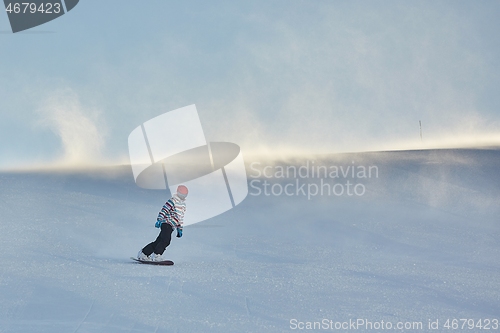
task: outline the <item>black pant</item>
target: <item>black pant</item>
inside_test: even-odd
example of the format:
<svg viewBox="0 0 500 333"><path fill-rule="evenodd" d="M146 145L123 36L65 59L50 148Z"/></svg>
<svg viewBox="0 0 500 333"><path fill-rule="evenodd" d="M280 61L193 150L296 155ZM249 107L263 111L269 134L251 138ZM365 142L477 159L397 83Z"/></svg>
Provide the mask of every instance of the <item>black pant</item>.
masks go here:
<svg viewBox="0 0 500 333"><path fill-rule="evenodd" d="M170 243L171 239L171 235L173 231L173 227L167 223L162 223L161 228L160 234L158 236L155 241L145 246L142 251L145 255L150 256L153 252L156 254L162 255L167 247Z"/></svg>

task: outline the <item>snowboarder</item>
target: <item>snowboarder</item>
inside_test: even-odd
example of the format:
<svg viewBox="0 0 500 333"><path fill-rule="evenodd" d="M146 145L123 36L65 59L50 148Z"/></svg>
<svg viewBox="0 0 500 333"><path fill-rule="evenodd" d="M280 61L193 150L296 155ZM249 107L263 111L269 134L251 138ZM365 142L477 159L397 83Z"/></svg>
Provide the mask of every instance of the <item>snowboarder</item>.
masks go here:
<svg viewBox="0 0 500 333"><path fill-rule="evenodd" d="M150 243L140 250L137 257L139 260L148 261L164 261L162 256L166 248L170 244L172 231L177 228L177 237L181 239L183 230L183 220L186 208L186 204L185 201L188 194L188 188L182 184L177 187L177 193L172 196L164 205L158 215L155 227L161 229L160 233L154 242Z"/></svg>

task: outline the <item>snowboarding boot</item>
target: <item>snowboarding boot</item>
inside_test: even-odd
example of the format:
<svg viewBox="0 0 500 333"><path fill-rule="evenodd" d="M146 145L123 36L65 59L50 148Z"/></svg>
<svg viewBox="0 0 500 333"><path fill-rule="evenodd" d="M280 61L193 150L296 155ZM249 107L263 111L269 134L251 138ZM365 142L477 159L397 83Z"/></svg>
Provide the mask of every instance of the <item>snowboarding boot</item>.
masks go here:
<svg viewBox="0 0 500 333"><path fill-rule="evenodd" d="M164 260L161 254L158 254L154 253L150 256L152 257L151 260L157 262L164 261Z"/></svg>
<svg viewBox="0 0 500 333"><path fill-rule="evenodd" d="M149 256L145 255L142 251L142 249L138 252L137 259L145 261L152 261L152 258L150 258L154 255Z"/></svg>

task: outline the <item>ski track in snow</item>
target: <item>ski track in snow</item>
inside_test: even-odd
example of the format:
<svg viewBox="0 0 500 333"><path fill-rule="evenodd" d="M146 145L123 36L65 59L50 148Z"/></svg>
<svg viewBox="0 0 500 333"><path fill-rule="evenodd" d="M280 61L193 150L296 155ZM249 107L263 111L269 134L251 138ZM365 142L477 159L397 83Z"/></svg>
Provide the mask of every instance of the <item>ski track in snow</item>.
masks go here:
<svg viewBox="0 0 500 333"><path fill-rule="evenodd" d="M78 326L75 330L74 333L77 333L82 325L86 320L92 309L95 301L92 301L92 303L89 308L86 314Z"/></svg>
<svg viewBox="0 0 500 333"><path fill-rule="evenodd" d="M137 265L128 258L157 236L154 220L165 199L164 192L138 189L133 181L129 167L116 167L113 172L75 172L1 173L0 205L2 232L0 236L0 332L149 332L290 332L290 320L318 321L324 318L340 321L362 318L374 321L423 321L452 318L500 318L500 241L500 174L500 151L484 149L353 154L326 158L332 164L357 162L378 165L380 177L364 181L367 191L364 197L316 197L309 201L304 197L249 196L235 209L197 225L187 226L182 240L174 238L166 254L176 265L168 267ZM286 179L272 180L284 183Z"/></svg>

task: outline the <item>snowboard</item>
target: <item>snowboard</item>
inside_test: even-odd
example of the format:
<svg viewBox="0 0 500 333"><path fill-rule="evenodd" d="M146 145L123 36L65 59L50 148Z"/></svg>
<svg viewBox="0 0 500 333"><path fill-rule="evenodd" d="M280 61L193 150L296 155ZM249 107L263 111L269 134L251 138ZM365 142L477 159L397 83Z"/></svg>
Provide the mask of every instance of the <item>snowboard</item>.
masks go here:
<svg viewBox="0 0 500 333"><path fill-rule="evenodd" d="M160 261L146 261L138 259L138 258L131 257L129 258L137 262L145 264L156 265L165 265L167 266L174 265L174 262L170 260Z"/></svg>

